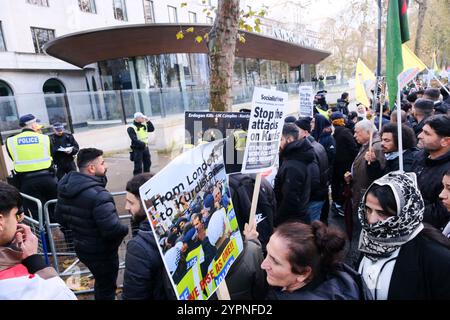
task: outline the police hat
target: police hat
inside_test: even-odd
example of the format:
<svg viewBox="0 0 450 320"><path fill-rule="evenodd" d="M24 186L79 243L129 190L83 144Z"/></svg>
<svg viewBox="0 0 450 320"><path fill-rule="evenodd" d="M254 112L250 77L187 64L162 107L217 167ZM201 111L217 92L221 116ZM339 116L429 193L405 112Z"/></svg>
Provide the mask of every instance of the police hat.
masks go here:
<svg viewBox="0 0 450 320"><path fill-rule="evenodd" d="M19 118L19 122L20 126L24 126L32 123L37 121L37 120L35 116L31 114L27 114L25 115L24 115Z"/></svg>
<svg viewBox="0 0 450 320"><path fill-rule="evenodd" d="M64 125L61 123L57 122L53 124L53 129L54 127L55 131L60 132L64 130Z"/></svg>

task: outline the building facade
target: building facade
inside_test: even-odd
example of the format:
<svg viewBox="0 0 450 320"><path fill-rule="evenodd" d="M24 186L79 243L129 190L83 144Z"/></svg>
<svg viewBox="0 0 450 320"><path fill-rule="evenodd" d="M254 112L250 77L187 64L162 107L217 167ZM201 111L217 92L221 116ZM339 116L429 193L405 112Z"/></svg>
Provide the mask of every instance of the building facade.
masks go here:
<svg viewBox="0 0 450 320"><path fill-rule="evenodd" d="M32 112L45 123L63 122L70 123L71 128L83 128L93 124L123 122L138 110L153 116L164 116L190 109L203 109L208 106L209 64L207 54L185 53L138 56L97 62L80 68L47 55L42 50L43 45L55 38L80 31L129 25L161 23L197 23L212 24L214 18L204 10L217 2L213 0L187 0L188 6L181 8L178 0L0 0L0 128L3 138L18 129L18 115ZM298 82L301 78L306 81L308 72L301 74L299 68L290 68L287 63L263 59L237 58L235 63L234 82L237 92L235 98L238 103L249 96L241 88L266 85L275 85ZM242 1L241 6L246 8L251 1ZM269 19L265 26L273 22Z"/></svg>

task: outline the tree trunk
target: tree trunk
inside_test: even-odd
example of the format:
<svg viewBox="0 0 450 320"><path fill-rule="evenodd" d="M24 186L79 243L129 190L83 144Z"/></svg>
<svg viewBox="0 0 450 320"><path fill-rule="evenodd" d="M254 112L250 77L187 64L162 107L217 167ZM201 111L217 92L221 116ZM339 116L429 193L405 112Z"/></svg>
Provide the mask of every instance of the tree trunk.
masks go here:
<svg viewBox="0 0 450 320"><path fill-rule="evenodd" d="M428 6L427 0L416 0L419 6L418 11L418 21L416 38L414 52L417 56L419 56L421 48L421 43L424 25L425 17Z"/></svg>
<svg viewBox="0 0 450 320"><path fill-rule="evenodd" d="M213 27L210 32L208 43L210 63L210 111L231 111L233 102L232 91L233 68L234 66L236 45L238 32L239 10L239 0L218 0L218 4L217 15Z"/></svg>

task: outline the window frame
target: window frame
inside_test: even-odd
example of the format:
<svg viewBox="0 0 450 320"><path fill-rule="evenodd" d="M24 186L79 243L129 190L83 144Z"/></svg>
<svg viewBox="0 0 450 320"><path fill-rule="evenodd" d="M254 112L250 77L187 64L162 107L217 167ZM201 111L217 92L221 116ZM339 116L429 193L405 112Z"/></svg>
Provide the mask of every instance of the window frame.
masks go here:
<svg viewBox="0 0 450 320"><path fill-rule="evenodd" d="M119 21L123 21L128 22L128 16L127 11L126 0L112 0L113 6L113 10L114 18ZM117 13L116 9L120 8L118 7L116 7L116 1L120 1L120 2L122 6L120 9L122 9L122 18L124 19L119 19Z"/></svg>
<svg viewBox="0 0 450 320"><path fill-rule="evenodd" d="M167 5L168 11L169 23L178 23L179 19L178 21L178 15L177 8L173 6L169 5ZM175 14L175 21L171 21L171 10L172 8Z"/></svg>
<svg viewBox="0 0 450 320"><path fill-rule="evenodd" d="M154 1L150 0L143 0L144 16L145 23L154 23L156 22L155 18L154 5ZM146 4L147 2L150 6L150 10L151 22L148 18L146 10Z"/></svg>
<svg viewBox="0 0 450 320"><path fill-rule="evenodd" d="M56 38L56 34L55 29L49 29L40 27L36 27L30 26L33 42L36 54L45 54L44 50L43 52L43 47L47 42L51 41ZM41 44L38 40L36 32L35 31L37 30L43 31L47 31L47 33L48 35L50 31L53 35L53 38L50 39L50 36L49 38L45 43ZM38 46L39 50L37 52L36 50Z"/></svg>
<svg viewBox="0 0 450 320"><path fill-rule="evenodd" d="M192 11L188 11L189 24L190 23L197 23L198 21L197 17L197 13ZM194 21L191 21L191 16L194 17Z"/></svg>
<svg viewBox="0 0 450 320"><path fill-rule="evenodd" d="M207 16L206 19L206 23L209 24L213 25L214 23L214 19L211 17Z"/></svg>
<svg viewBox="0 0 450 320"><path fill-rule="evenodd" d="M5 35L4 36L2 21L0 21L0 33L1 37L0 46L0 52L7 52L7 49ZM3 47L3 51L2 49Z"/></svg>
<svg viewBox="0 0 450 320"><path fill-rule="evenodd" d="M81 4L81 3L83 0L78 0L78 4L80 11L86 13L97 14L97 9L95 0L84 0L85 1L89 1L89 5L91 9L91 11L86 11L82 9Z"/></svg>
<svg viewBox="0 0 450 320"><path fill-rule="evenodd" d="M26 0L26 2L27 4L39 6L44 7L48 7L50 6L49 1L50 0ZM43 3L44 1L45 3L45 4ZM36 2L33 2L34 1Z"/></svg>

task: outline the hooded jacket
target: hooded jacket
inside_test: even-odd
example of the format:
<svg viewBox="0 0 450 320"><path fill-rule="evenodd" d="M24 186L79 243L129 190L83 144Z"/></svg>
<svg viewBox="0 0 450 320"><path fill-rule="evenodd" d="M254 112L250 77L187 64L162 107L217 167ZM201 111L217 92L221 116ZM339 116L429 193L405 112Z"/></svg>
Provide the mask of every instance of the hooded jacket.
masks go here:
<svg viewBox="0 0 450 320"><path fill-rule="evenodd" d="M283 222L292 219L306 221L307 207L310 199L311 187L311 176L309 167L314 164L315 158L314 150L310 142L306 139L290 142L280 154L281 164L276 176L274 189L278 207L276 216L275 225L278 225Z"/></svg>
<svg viewBox="0 0 450 320"><path fill-rule="evenodd" d="M293 292L282 291L281 288L274 288L271 292L268 298L272 300L372 300L371 294L362 278L355 270L344 264L339 264L335 269L324 276L315 278L312 282L301 288Z"/></svg>
<svg viewBox="0 0 450 320"><path fill-rule="evenodd" d="M158 249L155 238L152 232L148 219L146 219L139 224L139 229L135 237L128 242L125 260L125 267L123 290L123 300L163 300L167 298L164 290L165 285L161 274L165 272L163 262Z"/></svg>
<svg viewBox="0 0 450 320"><path fill-rule="evenodd" d="M70 172L58 183L58 200L55 211L59 223L68 229L72 230L73 234L75 250L77 254L94 259L110 258L111 254L117 253L117 249L128 232L128 227L120 223L113 198L109 192L105 189L107 178L87 175L79 172Z"/></svg>
<svg viewBox="0 0 450 320"><path fill-rule="evenodd" d="M46 265L41 256L35 254L21 261L22 252L14 244L6 247L0 247L0 300L76 300L75 296L58 275L55 269Z"/></svg>

